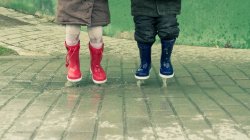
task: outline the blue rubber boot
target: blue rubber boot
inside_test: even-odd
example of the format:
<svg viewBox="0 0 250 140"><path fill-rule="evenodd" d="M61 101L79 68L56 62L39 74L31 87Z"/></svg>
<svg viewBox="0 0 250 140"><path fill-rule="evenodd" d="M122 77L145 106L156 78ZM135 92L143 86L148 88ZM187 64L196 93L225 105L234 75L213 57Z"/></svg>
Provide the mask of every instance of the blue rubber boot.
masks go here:
<svg viewBox="0 0 250 140"><path fill-rule="evenodd" d="M149 78L150 77L151 61L151 48L152 44L141 43L137 43L138 45L139 50L140 54L140 58L141 62L140 66L137 70L135 74L135 78L140 80L144 80Z"/></svg>
<svg viewBox="0 0 250 140"><path fill-rule="evenodd" d="M160 65L160 71L159 73L160 77L165 78L172 78L174 76L174 72L173 67L171 63L171 55L175 41L177 39L172 39L174 40L161 40L162 47L162 51Z"/></svg>

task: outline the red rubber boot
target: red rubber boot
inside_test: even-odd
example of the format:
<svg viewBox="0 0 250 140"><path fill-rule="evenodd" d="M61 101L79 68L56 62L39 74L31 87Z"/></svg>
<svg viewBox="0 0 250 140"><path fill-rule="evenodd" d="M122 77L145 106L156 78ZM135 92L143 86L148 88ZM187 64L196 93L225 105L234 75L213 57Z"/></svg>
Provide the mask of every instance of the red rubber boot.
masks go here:
<svg viewBox="0 0 250 140"><path fill-rule="evenodd" d="M65 41L65 46L67 50L66 61L66 66L68 70L67 77L68 81L73 82L77 82L81 80L82 79L82 75L80 70L79 53L80 46L80 42L79 40L78 44L77 44L73 46L68 46Z"/></svg>
<svg viewBox="0 0 250 140"><path fill-rule="evenodd" d="M104 46L103 44L102 47L98 49L95 48L91 46L90 42L89 44L89 46L91 61L91 66L90 70L92 74L92 79L94 83L99 84L105 83L107 80L106 74L102 67L100 63L101 63L102 57Z"/></svg>

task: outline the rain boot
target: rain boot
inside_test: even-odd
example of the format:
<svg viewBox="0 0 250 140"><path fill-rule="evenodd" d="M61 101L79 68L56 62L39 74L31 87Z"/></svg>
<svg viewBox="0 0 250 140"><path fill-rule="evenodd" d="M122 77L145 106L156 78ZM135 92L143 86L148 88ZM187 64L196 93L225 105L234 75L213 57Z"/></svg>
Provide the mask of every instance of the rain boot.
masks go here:
<svg viewBox="0 0 250 140"><path fill-rule="evenodd" d="M172 78L174 76L174 72L173 67L171 63L171 56L173 48L175 41L175 39L171 39L173 40L161 40L162 47L162 51L160 65L160 71L159 73L160 77L165 78Z"/></svg>
<svg viewBox="0 0 250 140"><path fill-rule="evenodd" d="M141 43L137 43L138 45L140 57L140 66L137 70L135 74L135 78L140 80L144 80L149 78L150 77L151 61L151 48L152 44Z"/></svg>
<svg viewBox="0 0 250 140"><path fill-rule="evenodd" d="M68 81L73 82L77 82L81 80L82 79L82 75L80 70L79 53L80 46L80 42L79 40L78 44L77 44L73 46L68 46L65 41L65 46L67 50L66 61L66 66L68 71L67 73L67 77Z"/></svg>
<svg viewBox="0 0 250 140"><path fill-rule="evenodd" d="M102 46L103 47L96 49L98 48L94 48L89 42L90 58L91 56L90 61L90 70L92 74L92 79L94 83L99 84L105 83L107 80L106 74L102 67L100 63L101 63L104 47L103 43Z"/></svg>

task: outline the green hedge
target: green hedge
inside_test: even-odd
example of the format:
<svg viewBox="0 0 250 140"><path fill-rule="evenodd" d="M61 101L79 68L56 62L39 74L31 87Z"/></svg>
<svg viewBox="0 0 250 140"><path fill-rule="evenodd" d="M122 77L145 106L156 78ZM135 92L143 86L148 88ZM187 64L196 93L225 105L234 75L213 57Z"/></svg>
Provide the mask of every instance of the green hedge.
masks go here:
<svg viewBox="0 0 250 140"><path fill-rule="evenodd" d="M1 6L7 7L10 8L26 13L31 14L35 14L40 13L38 14L54 15L55 13L56 1L54 0L1 0L0 5Z"/></svg>
<svg viewBox="0 0 250 140"><path fill-rule="evenodd" d="M238 1L232 0L183 0L182 7L182 13L179 17L178 16L181 30L180 36L177 43L180 44L192 45L207 46L212 46L240 48L250 48L250 17L248 13L250 5L250 0L244 0ZM130 13L130 0L109 0L111 13L112 17L111 18L112 23L107 27L105 29L105 34L112 36L125 32L129 32L131 37L134 27L133 22ZM38 13L48 15L55 15L56 0L1 0L0 5L33 14Z"/></svg>

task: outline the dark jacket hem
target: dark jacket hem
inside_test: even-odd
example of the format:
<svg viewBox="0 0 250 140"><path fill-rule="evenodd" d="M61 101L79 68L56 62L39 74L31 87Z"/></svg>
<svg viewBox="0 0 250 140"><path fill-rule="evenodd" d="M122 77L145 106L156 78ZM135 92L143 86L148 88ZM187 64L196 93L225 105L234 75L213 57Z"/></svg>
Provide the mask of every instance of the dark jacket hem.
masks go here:
<svg viewBox="0 0 250 140"><path fill-rule="evenodd" d="M165 12L164 14L158 14L147 12L148 13L142 12L132 12L132 14L130 15L135 16L141 16L139 15L144 16L148 16L155 17L167 15L172 14L178 15L182 13L179 11L167 11L169 12Z"/></svg>

